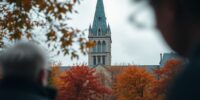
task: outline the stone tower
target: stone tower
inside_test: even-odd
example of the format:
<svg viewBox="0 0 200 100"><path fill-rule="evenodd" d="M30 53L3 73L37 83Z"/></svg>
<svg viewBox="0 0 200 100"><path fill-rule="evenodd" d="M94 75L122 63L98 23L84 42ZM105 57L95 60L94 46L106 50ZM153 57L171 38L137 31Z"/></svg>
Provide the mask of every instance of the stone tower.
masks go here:
<svg viewBox="0 0 200 100"><path fill-rule="evenodd" d="M90 49L89 48L88 59L88 63L90 67L94 67L98 65L106 66L110 66L111 64L111 42L112 44L111 36L111 32L109 24L107 24L106 19L104 8L103 0L97 0L97 2L95 14L92 27L90 24L89 29L89 35L88 37L90 41L94 41L96 42L96 46Z"/></svg>

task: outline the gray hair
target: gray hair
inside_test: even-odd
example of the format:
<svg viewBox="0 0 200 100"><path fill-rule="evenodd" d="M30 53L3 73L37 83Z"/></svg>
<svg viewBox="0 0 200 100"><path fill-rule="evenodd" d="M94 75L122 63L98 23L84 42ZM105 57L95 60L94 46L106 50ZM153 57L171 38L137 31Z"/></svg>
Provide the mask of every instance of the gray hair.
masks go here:
<svg viewBox="0 0 200 100"><path fill-rule="evenodd" d="M34 80L38 78L40 71L43 70L46 64L46 60L44 55L43 54L41 50L36 44L29 42L20 42L22 43L17 43L17 44L10 48L9 48L2 53L1 58L1 63L3 75L3 77L18 77L23 78L34 79Z"/></svg>

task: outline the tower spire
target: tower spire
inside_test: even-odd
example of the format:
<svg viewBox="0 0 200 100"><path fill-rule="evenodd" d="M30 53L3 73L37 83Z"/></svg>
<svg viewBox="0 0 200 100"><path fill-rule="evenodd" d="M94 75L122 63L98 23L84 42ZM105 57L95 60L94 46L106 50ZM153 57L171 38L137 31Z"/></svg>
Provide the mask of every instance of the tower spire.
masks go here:
<svg viewBox="0 0 200 100"><path fill-rule="evenodd" d="M97 0L96 8L93 24L92 29L93 33L96 33L99 28L100 28L102 32L106 32L107 28L106 15L105 17L104 5L103 0Z"/></svg>
<svg viewBox="0 0 200 100"><path fill-rule="evenodd" d="M110 66L111 64L111 42L112 44L111 35L110 27L111 26L107 25L105 13L104 8L103 0L97 0L96 9L94 17L93 25L91 26L89 26L89 36L88 34L89 41L93 41L97 44L94 47L89 49L88 56L88 63L90 67L94 67L99 65L104 66Z"/></svg>

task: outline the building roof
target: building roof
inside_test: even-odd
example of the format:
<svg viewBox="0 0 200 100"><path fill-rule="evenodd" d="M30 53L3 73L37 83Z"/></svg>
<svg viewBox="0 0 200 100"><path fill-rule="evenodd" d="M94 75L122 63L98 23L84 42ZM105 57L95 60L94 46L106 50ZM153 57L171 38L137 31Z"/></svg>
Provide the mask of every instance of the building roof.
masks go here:
<svg viewBox="0 0 200 100"><path fill-rule="evenodd" d="M180 56L176 53L170 52L172 53L167 53L161 54L160 65L161 67L164 66L164 65L168 60L173 59L180 59Z"/></svg>
<svg viewBox="0 0 200 100"><path fill-rule="evenodd" d="M135 65L141 67L145 67L147 71L152 72L156 69L160 67L160 65Z"/></svg>
<svg viewBox="0 0 200 100"><path fill-rule="evenodd" d="M71 67L72 66L63 66L59 67L61 71L69 70Z"/></svg>
<svg viewBox="0 0 200 100"><path fill-rule="evenodd" d="M95 14L93 22L92 31L92 33L95 33L93 34L97 33L99 28L100 28L102 32L106 33L107 31L107 25L105 13L104 9L104 5L103 0L97 0L97 2Z"/></svg>

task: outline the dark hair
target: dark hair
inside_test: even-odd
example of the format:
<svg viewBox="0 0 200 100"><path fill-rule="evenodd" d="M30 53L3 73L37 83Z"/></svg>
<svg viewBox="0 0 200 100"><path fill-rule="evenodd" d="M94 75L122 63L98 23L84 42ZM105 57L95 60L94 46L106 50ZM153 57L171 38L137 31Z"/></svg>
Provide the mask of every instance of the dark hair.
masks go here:
<svg viewBox="0 0 200 100"><path fill-rule="evenodd" d="M199 20L200 16L200 5L199 7L200 3L200 0L177 0L180 2L180 6L182 6L184 11L188 14L194 18Z"/></svg>
<svg viewBox="0 0 200 100"><path fill-rule="evenodd" d="M199 7L200 3L200 0L150 0L151 5L153 5L155 7L160 7L158 6L168 2L172 2L175 3L176 7L178 7L179 11L180 11L184 13L185 13L196 20L200 20L199 17L200 19L200 5Z"/></svg>
<svg viewBox="0 0 200 100"><path fill-rule="evenodd" d="M35 44L28 42L22 42L24 43L19 43L8 49L3 51L2 55L1 56L1 63L3 75L3 77L17 77L24 78L35 79L38 77L39 73L45 66L46 61L44 56L41 51Z"/></svg>

